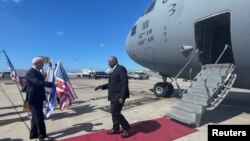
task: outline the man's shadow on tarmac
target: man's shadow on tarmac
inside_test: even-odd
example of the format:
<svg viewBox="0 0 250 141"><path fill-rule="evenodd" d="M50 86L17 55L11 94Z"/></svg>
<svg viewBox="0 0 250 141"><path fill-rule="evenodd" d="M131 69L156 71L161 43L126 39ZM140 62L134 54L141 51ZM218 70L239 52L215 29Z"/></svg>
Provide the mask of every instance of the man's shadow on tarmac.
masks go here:
<svg viewBox="0 0 250 141"><path fill-rule="evenodd" d="M161 126L157 121L151 120L146 120L148 121L143 121L135 123L130 126L132 126L131 129L131 133L130 137L131 136L135 135L139 133L144 133L144 134L153 132L159 129Z"/></svg>
<svg viewBox="0 0 250 141"><path fill-rule="evenodd" d="M50 118L52 121L59 120L66 118L71 118L88 113L90 113L94 111L99 108L93 108L96 106L90 106L90 104L84 105L79 105L85 102L83 101L75 101L74 104L68 107L68 110L72 110L74 112L64 112L56 113L52 114ZM93 123L81 123L73 125L73 127L66 129L55 132L49 134L47 135L52 136L56 138L59 138L74 134L84 131L89 132L93 132L98 130L93 130L94 125L95 126L102 125L101 123L91 124Z"/></svg>
<svg viewBox="0 0 250 141"><path fill-rule="evenodd" d="M75 102L74 105L69 106L69 107L66 109L71 110L75 112L67 112L53 113L50 118L53 121L62 119L66 118L70 118L81 115L95 111L98 108L93 108L96 106L90 106L90 104L79 106L80 103L83 103L83 101L77 101L79 102ZM58 108L57 110L59 110Z"/></svg>
<svg viewBox="0 0 250 141"><path fill-rule="evenodd" d="M23 139L15 139L7 138L3 138L5 139L0 139L0 141L23 141Z"/></svg>
<svg viewBox="0 0 250 141"><path fill-rule="evenodd" d="M94 124L90 123L83 123L79 124L73 125L73 127L63 130L55 132L49 134L49 136L53 136L55 138L59 138L64 137L70 135L76 134L76 133L84 131L89 132L100 131L98 130L93 130L93 127L96 126L102 125L102 123L98 123Z"/></svg>

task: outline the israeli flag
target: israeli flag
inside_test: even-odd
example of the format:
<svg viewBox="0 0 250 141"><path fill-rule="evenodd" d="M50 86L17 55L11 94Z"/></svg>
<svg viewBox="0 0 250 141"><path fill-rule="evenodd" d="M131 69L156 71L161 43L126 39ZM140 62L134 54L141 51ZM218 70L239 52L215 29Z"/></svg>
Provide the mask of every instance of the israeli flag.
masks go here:
<svg viewBox="0 0 250 141"><path fill-rule="evenodd" d="M47 101L46 106L45 116L48 118L50 116L53 111L54 107L57 105L56 100L56 87L51 87L53 88L46 88L46 91L50 93L49 98ZM53 82L55 81L54 76L54 71L56 66L52 67L52 63L50 62L48 71L47 80L49 82Z"/></svg>

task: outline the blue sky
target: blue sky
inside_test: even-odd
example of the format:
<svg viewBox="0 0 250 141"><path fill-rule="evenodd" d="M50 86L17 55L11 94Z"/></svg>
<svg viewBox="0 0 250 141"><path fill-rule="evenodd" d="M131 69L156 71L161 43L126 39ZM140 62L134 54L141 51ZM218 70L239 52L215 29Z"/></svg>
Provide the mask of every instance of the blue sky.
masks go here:
<svg viewBox="0 0 250 141"><path fill-rule="evenodd" d="M143 67L135 63L127 54L125 48L125 43L128 32L139 17L146 9L152 1L150 0L67 0L0 0L0 49L5 49L15 68L23 68L27 69L31 67L31 61L34 56L50 56L54 62L60 60L66 69L70 70L87 68L99 70L106 70L108 67L107 60L109 56L114 55L118 57L119 63L123 65L129 70L133 70L142 69ZM2 53L0 53L0 70L8 70L7 66Z"/></svg>

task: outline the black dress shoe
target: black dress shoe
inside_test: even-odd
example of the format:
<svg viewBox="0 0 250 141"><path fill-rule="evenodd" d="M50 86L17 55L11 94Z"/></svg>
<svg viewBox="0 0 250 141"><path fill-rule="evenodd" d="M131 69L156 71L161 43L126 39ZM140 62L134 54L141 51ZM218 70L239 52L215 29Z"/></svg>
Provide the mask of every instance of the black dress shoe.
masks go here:
<svg viewBox="0 0 250 141"><path fill-rule="evenodd" d="M130 136L130 130L124 130L121 135L122 138L126 138Z"/></svg>
<svg viewBox="0 0 250 141"><path fill-rule="evenodd" d="M39 141L53 141L55 139L51 137L45 137L43 138L39 138Z"/></svg>
<svg viewBox="0 0 250 141"><path fill-rule="evenodd" d="M34 139L38 138L38 135L34 136L30 136L30 139Z"/></svg>
<svg viewBox="0 0 250 141"><path fill-rule="evenodd" d="M110 135L115 134L119 134L120 133L119 130L113 130L113 129L109 131L106 133Z"/></svg>

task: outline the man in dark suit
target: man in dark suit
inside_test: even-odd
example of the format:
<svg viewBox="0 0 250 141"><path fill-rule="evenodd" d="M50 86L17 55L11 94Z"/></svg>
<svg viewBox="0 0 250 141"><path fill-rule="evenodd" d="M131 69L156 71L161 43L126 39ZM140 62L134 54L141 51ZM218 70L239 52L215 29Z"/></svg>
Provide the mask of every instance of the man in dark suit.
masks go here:
<svg viewBox="0 0 250 141"><path fill-rule="evenodd" d="M122 108L127 97L128 98L129 98L129 94L128 81L127 71L125 67L118 64L118 61L116 57L113 56L109 58L108 62L112 72L110 74L109 79L107 84L101 85L95 88L95 91L99 89L108 89L108 99L111 103L111 112L112 116L113 126L112 130L107 132L107 134L119 134L120 132L120 124L124 130L121 135L122 138L126 138L126 137L130 136L130 126L128 122L125 118L121 113Z"/></svg>
<svg viewBox="0 0 250 141"><path fill-rule="evenodd" d="M26 80L26 86L27 100L29 104L32 116L31 122L30 139L39 138L39 141L45 141L52 140L52 138L48 137L47 137L43 111L43 104L45 100L46 97L45 92L45 86L48 87L53 87L54 85L58 85L57 83L47 82L45 82L45 78L43 74L39 71L43 68L44 63L42 58L40 57L35 57L32 61L32 68L28 70L25 76Z"/></svg>

